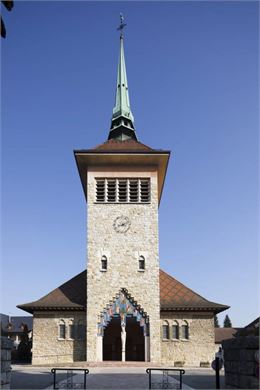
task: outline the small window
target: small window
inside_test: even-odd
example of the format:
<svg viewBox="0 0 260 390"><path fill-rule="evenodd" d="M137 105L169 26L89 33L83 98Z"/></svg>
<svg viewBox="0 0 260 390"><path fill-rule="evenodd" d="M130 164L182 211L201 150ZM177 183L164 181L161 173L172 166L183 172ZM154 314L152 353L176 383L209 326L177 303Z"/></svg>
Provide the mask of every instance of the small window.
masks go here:
<svg viewBox="0 0 260 390"><path fill-rule="evenodd" d="M187 322L186 324L181 326L181 335L182 339L187 339L188 341L189 337L189 330Z"/></svg>
<svg viewBox="0 0 260 390"><path fill-rule="evenodd" d="M139 259L139 270L145 270L145 258L142 256L140 256Z"/></svg>
<svg viewBox="0 0 260 390"><path fill-rule="evenodd" d="M167 321L164 321L164 323L162 327L162 336L164 340L168 340L169 338L169 325Z"/></svg>
<svg viewBox="0 0 260 390"><path fill-rule="evenodd" d="M75 339L75 326L73 322L74 321L70 321L69 326L69 338L71 339Z"/></svg>
<svg viewBox="0 0 260 390"><path fill-rule="evenodd" d="M107 260L106 256L102 256L101 261L101 269L106 271L107 269Z"/></svg>
<svg viewBox="0 0 260 390"><path fill-rule="evenodd" d="M176 320L172 326L172 338L175 339L179 339L179 326L177 322Z"/></svg>
<svg viewBox="0 0 260 390"><path fill-rule="evenodd" d="M59 338L61 339L65 339L66 333L65 328L65 324L63 320L61 320L59 324Z"/></svg>

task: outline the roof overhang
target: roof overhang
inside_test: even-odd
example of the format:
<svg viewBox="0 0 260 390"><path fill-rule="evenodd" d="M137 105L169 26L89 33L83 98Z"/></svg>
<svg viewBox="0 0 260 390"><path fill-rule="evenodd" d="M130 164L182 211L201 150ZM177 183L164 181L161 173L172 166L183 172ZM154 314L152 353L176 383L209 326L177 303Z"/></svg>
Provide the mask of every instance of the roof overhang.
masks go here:
<svg viewBox="0 0 260 390"><path fill-rule="evenodd" d="M79 150L75 150L74 153L82 185L86 200L87 202L87 172L90 167L120 167L142 167L146 168L152 167L157 169L158 173L158 204L160 204L161 197L165 180L169 159L170 155L170 151L131 151L99 151Z"/></svg>
<svg viewBox="0 0 260 390"><path fill-rule="evenodd" d="M178 312L187 312L185 311L194 312L211 312L215 314L217 314L221 312L230 308L230 306L222 305L224 306L215 306L209 307L211 306L206 307L192 306L181 306L165 307L161 306L160 311L161 312L167 312L171 311Z"/></svg>

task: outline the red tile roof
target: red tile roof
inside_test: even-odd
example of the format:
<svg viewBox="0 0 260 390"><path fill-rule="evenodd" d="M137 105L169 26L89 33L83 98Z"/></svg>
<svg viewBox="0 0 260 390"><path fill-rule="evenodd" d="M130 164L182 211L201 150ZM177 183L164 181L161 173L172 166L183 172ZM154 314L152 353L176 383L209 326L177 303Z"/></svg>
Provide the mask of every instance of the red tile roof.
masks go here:
<svg viewBox="0 0 260 390"><path fill-rule="evenodd" d="M126 140L122 141L122 140L111 139L95 147L90 149L80 150L74 152L95 153L149 153L161 153L166 152L158 149L154 149L138 141L131 139Z"/></svg>
<svg viewBox="0 0 260 390"><path fill-rule="evenodd" d="M223 305L208 301L207 300L191 290L160 269L160 291L161 311L173 311L194 310L219 312L228 308L228 306ZM36 301L16 306L32 314L36 310L85 310L86 306L86 271L82 272L40 299Z"/></svg>
<svg viewBox="0 0 260 390"><path fill-rule="evenodd" d="M207 300L190 289L162 270L160 270L160 295L161 311L166 310L203 310L218 312L222 311L228 308L228 306L222 305L217 303L211 302Z"/></svg>

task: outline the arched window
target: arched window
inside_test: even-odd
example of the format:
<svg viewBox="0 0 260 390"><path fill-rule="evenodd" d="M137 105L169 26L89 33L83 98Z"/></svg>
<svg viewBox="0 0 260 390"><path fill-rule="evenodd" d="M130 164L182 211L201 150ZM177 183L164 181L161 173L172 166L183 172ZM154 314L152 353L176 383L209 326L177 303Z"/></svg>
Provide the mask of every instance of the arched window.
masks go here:
<svg viewBox="0 0 260 390"><path fill-rule="evenodd" d="M75 327L74 322L75 321L71 320L69 322L69 337L70 339L74 339L75 337Z"/></svg>
<svg viewBox="0 0 260 390"><path fill-rule="evenodd" d="M175 339L179 339L179 325L177 321L174 321L173 325L172 326L172 338Z"/></svg>
<svg viewBox="0 0 260 390"><path fill-rule="evenodd" d="M181 338L184 339L188 340L189 338L189 329L187 321L183 321L185 322L181 327Z"/></svg>
<svg viewBox="0 0 260 390"><path fill-rule="evenodd" d="M101 261L101 269L102 271L106 271L107 269L107 258L106 256L102 256Z"/></svg>
<svg viewBox="0 0 260 390"><path fill-rule="evenodd" d="M66 333L66 329L64 320L60 320L59 325L59 338L61 339L65 339Z"/></svg>
<svg viewBox="0 0 260 390"><path fill-rule="evenodd" d="M143 270L141 271L145 270L145 260L144 256L140 256L139 259L139 270Z"/></svg>
<svg viewBox="0 0 260 390"><path fill-rule="evenodd" d="M169 325L168 321L164 321L162 327L162 337L164 340L168 340L169 338Z"/></svg>

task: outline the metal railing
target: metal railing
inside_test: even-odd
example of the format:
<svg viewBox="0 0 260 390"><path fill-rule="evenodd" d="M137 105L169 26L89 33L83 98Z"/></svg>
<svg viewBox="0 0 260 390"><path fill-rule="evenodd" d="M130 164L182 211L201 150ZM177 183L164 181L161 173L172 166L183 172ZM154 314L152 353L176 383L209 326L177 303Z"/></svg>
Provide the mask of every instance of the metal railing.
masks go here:
<svg viewBox="0 0 260 390"><path fill-rule="evenodd" d="M182 377L185 373L184 369L162 368L147 368L146 371L148 375L149 373L149 390L152 389L182 389ZM153 372L160 372L163 374L161 376L155 373L154 377L155 379L155 375L157 376L157 380L153 380L152 375ZM177 382L174 377L174 372L179 372L179 381Z"/></svg>
<svg viewBox="0 0 260 390"><path fill-rule="evenodd" d="M51 372L53 375L53 389L61 389L59 388L67 389L72 389L79 388L86 389L86 375L90 373L88 369L67 368L53 368L52 367ZM84 378L83 383L81 383L75 382L74 378L75 374L74 372L78 372L80 371L84 373ZM61 371L66 372L65 378L59 381L57 381L57 371ZM56 387L56 385L60 382L62 382L60 386L61 387ZM82 385L84 386L82 388L81 384Z"/></svg>

